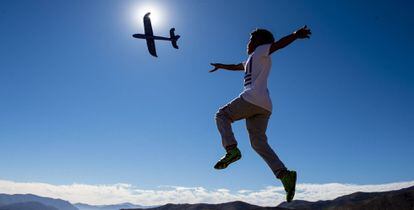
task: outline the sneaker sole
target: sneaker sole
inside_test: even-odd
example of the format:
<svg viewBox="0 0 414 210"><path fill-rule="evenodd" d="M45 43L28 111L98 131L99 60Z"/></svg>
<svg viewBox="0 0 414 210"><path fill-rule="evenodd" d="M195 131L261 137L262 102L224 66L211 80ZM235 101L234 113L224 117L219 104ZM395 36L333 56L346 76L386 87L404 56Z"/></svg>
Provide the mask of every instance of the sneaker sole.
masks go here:
<svg viewBox="0 0 414 210"><path fill-rule="evenodd" d="M230 160L227 164L225 163L224 163L222 168L218 168L214 167L215 169L220 170L227 168L229 165L235 162L240 159L241 159L241 155L239 156L238 156L235 158Z"/></svg>

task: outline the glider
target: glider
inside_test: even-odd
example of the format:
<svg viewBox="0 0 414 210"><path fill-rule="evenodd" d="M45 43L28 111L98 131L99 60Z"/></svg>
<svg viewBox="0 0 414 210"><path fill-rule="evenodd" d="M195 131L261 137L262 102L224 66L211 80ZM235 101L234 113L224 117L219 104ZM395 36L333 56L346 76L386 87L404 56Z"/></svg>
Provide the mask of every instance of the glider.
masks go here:
<svg viewBox="0 0 414 210"><path fill-rule="evenodd" d="M150 13L149 12L143 17L145 34L133 34L134 39L135 38L142 39L146 39L148 50L151 55L155 57L157 57L156 49L154 40L162 40L171 41L173 47L177 49L178 49L177 41L180 37L179 35L175 35L174 30L175 32L175 28L171 28L170 31L170 38L166 37L155 36L154 37L152 28L151 21L149 17Z"/></svg>

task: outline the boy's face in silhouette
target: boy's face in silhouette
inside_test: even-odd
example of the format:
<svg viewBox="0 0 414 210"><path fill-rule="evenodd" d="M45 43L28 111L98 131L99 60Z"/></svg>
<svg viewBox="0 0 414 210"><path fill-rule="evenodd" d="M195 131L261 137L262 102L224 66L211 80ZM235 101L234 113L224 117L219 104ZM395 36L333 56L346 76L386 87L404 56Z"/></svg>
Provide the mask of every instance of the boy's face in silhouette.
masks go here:
<svg viewBox="0 0 414 210"><path fill-rule="evenodd" d="M253 52L257 46L257 38L251 35L247 46L247 52L249 56L252 52L253 54Z"/></svg>
<svg viewBox="0 0 414 210"><path fill-rule="evenodd" d="M260 42L259 38L261 38L256 36L251 35L247 46L247 51L248 55L249 55L254 52L254 49L255 51L256 47L258 47Z"/></svg>

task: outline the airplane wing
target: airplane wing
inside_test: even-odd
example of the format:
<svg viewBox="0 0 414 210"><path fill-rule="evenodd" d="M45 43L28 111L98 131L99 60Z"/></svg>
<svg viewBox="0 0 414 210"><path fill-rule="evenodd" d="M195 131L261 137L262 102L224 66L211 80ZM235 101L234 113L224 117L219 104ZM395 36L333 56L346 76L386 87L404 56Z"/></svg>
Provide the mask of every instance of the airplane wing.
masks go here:
<svg viewBox="0 0 414 210"><path fill-rule="evenodd" d="M149 17L150 13L147 13L144 17L144 24L145 36L148 37L153 37L153 32L150 18ZM146 38L147 46L150 53L152 55L156 57L157 57L155 45L154 38Z"/></svg>
<svg viewBox="0 0 414 210"><path fill-rule="evenodd" d="M147 13L144 17L144 25L145 35L149 36L153 36L153 32L150 18L149 17L150 13Z"/></svg>
<svg viewBox="0 0 414 210"><path fill-rule="evenodd" d="M155 45L154 39L152 38L146 38L147 46L150 53L152 55L156 57L157 57Z"/></svg>

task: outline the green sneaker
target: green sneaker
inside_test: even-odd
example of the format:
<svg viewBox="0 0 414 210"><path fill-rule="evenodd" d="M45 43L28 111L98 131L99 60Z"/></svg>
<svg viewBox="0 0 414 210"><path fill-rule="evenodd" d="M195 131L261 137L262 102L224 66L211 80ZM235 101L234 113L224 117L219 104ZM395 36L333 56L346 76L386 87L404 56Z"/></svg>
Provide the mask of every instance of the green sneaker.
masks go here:
<svg viewBox="0 0 414 210"><path fill-rule="evenodd" d="M283 178L281 180L282 183L286 192L286 198L287 202L291 202L292 201L295 194L295 189L296 185L297 175L296 171L287 171Z"/></svg>
<svg viewBox="0 0 414 210"><path fill-rule="evenodd" d="M227 168L230 164L240 159L241 157L241 153L240 151L237 147L227 152L225 156L224 156L215 164L214 168L219 170Z"/></svg>

